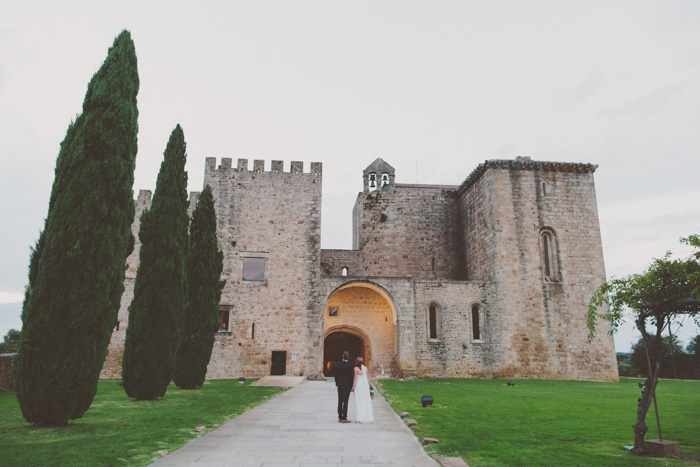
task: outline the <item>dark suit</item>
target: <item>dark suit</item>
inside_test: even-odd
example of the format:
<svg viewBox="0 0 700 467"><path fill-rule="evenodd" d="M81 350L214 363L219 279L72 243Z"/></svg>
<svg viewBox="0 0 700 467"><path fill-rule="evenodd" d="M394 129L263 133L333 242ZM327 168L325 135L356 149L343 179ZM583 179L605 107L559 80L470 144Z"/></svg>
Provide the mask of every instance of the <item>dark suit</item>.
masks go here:
<svg viewBox="0 0 700 467"><path fill-rule="evenodd" d="M341 361L334 366L334 375L338 393L338 414L339 420L347 420L348 402L354 379L354 368L348 361Z"/></svg>

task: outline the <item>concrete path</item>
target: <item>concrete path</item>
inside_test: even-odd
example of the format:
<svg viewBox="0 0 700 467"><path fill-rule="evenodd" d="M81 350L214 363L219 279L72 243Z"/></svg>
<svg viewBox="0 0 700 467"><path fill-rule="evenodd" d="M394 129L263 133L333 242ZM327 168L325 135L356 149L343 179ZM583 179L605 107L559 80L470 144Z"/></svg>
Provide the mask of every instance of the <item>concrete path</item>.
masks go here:
<svg viewBox="0 0 700 467"><path fill-rule="evenodd" d="M393 411L380 394L376 394L373 404L375 422L371 424L348 423L342 424L337 422L337 391L332 382L307 381L273 398L213 431L155 462L152 466L184 466L211 467L226 466L247 467L398 466L432 467L440 465L427 455L413 433ZM348 418L352 420L354 416L354 402L351 394Z"/></svg>
<svg viewBox="0 0 700 467"><path fill-rule="evenodd" d="M291 387L296 386L304 382L306 378L302 376L269 376L269 375L261 378L252 384L254 386L264 386Z"/></svg>

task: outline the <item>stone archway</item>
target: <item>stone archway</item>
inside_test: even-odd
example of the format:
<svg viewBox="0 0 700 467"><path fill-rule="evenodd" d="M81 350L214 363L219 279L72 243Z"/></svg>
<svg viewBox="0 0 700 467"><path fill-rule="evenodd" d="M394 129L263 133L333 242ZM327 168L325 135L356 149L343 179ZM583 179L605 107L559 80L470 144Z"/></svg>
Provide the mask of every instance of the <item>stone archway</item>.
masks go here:
<svg viewBox="0 0 700 467"><path fill-rule="evenodd" d="M357 356L362 356L372 375L397 375L397 362L396 311L392 300L386 290L375 284L355 281L344 284L331 293L326 304L324 316L324 356L323 371L326 376L332 376L332 365L339 360L343 350L348 350L351 354L352 364ZM339 348L344 346L349 348Z"/></svg>
<svg viewBox="0 0 700 467"><path fill-rule="evenodd" d="M365 362L370 361L371 350L368 344L366 336L361 331L343 326L331 329L324 338L324 376L333 377L333 366L339 362L344 351L348 351L350 355L350 362L354 364L356 357L362 357Z"/></svg>

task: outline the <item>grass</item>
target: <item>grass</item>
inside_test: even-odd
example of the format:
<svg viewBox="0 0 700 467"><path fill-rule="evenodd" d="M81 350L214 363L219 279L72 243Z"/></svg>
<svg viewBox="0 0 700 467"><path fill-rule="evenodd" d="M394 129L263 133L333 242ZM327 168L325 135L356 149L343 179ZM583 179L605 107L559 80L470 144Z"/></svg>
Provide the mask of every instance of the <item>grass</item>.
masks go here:
<svg viewBox="0 0 700 467"><path fill-rule="evenodd" d="M14 391L0 391L0 465L35 466L67 465L76 466L145 466L162 456L164 452L174 451L200 435L194 429L204 425L209 431L264 401L264 397L281 393L279 388L249 386L249 379L244 386L236 380L214 380L199 390L181 390L171 384L164 398L152 401L136 401L128 398L117 380L104 380L99 383L98 392L91 407L82 418L71 422L66 427L38 427L24 422Z"/></svg>
<svg viewBox="0 0 700 467"><path fill-rule="evenodd" d="M418 438L431 437L439 440L440 444L430 446L427 450L440 455L462 457L471 467L488 466L695 466L700 458L700 382L662 380L657 391L664 440L681 442L684 455L696 461L636 457L623 450L622 445L632 445L634 436L632 426L636 417L637 399L640 395L639 379L622 379L620 384L564 381L516 380L512 388L504 380L447 379L401 381L389 380L380 382L382 391L397 413L406 412L419 423L413 429ZM646 439L658 438L653 406L647 416L648 431ZM421 395L433 395L434 407L421 408Z"/></svg>

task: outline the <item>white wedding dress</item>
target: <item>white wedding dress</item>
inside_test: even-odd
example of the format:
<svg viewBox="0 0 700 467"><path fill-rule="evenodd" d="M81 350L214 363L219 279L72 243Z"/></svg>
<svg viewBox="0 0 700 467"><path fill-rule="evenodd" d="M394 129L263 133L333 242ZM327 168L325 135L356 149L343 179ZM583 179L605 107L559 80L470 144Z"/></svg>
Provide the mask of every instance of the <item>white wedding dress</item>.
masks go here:
<svg viewBox="0 0 700 467"><path fill-rule="evenodd" d="M355 401L355 421L361 423L374 422L372 404L372 400L370 395L369 380L366 366L361 366L362 373L357 376L354 393Z"/></svg>

